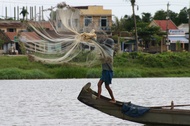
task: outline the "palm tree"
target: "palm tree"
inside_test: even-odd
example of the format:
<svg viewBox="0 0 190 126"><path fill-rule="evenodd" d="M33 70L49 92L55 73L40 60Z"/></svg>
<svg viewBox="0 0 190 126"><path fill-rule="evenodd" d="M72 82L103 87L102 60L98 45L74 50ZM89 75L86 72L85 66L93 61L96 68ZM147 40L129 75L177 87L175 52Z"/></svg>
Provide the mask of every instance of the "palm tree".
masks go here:
<svg viewBox="0 0 190 126"><path fill-rule="evenodd" d="M22 13L23 19L24 22L24 18L25 18L27 14L29 14L27 10L27 9L24 8L26 7L23 7L21 13L20 11L20 16Z"/></svg>
<svg viewBox="0 0 190 126"><path fill-rule="evenodd" d="M133 13L133 17L135 30L135 41L136 39L135 46L135 51L138 51L138 37L137 32L136 19L135 12L134 8L136 0L130 0L132 8Z"/></svg>
<svg viewBox="0 0 190 126"><path fill-rule="evenodd" d="M135 34L135 41L136 39L135 44L135 51L138 51L138 37L137 32L136 19L135 12L134 8L136 0L130 0L132 6L133 16L134 20Z"/></svg>

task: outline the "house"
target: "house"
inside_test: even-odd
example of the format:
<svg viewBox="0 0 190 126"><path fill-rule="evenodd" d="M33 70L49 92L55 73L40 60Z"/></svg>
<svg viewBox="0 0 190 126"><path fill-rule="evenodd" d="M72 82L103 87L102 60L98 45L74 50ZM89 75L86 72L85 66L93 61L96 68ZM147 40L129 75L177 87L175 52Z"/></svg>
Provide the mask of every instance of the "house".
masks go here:
<svg viewBox="0 0 190 126"><path fill-rule="evenodd" d="M189 31L189 24L187 23L183 23L177 27L179 28L177 29L182 30L186 33L190 32Z"/></svg>
<svg viewBox="0 0 190 126"><path fill-rule="evenodd" d="M0 22L0 37L4 44L2 46L1 44L0 51L1 49L0 54L4 53L5 54L15 54L19 53L20 55L21 51L20 46L18 42L19 42L18 39L18 33L21 31L27 31L27 26L26 26L20 21L11 21L3 20L1 21ZM37 23L33 21L30 21L30 23L34 25L39 25L40 23L41 27L42 27L47 30L53 30L52 26L51 25L48 21L41 21Z"/></svg>
<svg viewBox="0 0 190 126"><path fill-rule="evenodd" d="M73 6L76 10L71 12L71 11L66 10L62 9L56 10L56 12L51 12L50 16L52 20L55 20L55 26L59 33L60 32L70 32L70 30L66 29L65 26L61 25L64 23L67 26L71 26L71 22L72 23L72 27L80 33L81 32L88 32L93 28L97 30L101 30L100 29L109 34L110 32L111 34L112 18L112 10L108 9L104 9L103 6L98 6L94 5L96 6ZM64 18L69 16L73 14L72 19L70 19ZM61 13L58 17L56 13Z"/></svg>
<svg viewBox="0 0 190 126"><path fill-rule="evenodd" d="M188 44L189 42L185 34L185 31L181 30L183 29L178 29L178 28L174 23L172 20L154 20L148 25L151 26L156 26L161 28L159 29L163 32L166 32L167 35L165 36L162 47L163 47L163 50L166 46L166 51L168 50L175 51L184 50L188 50Z"/></svg>
<svg viewBox="0 0 190 126"><path fill-rule="evenodd" d="M111 32L112 20L112 10L110 9L104 9L103 6L79 6L74 8L78 8L80 11L80 26L82 29L82 31L88 30L90 24L93 24L97 29L101 29L106 32L109 33Z"/></svg>
<svg viewBox="0 0 190 126"><path fill-rule="evenodd" d="M22 23L20 22L22 21L18 21L6 20L0 20L0 30L4 32L19 32L21 30L25 29Z"/></svg>
<svg viewBox="0 0 190 126"><path fill-rule="evenodd" d="M18 47L14 41L16 36L19 31L25 29L22 23L21 22L21 21L4 20L3 20L1 20L0 23L0 30L3 32L4 36L9 37L7 38L10 38L5 41L4 42L4 43L1 48L2 48L1 51L2 49L1 53L5 53L14 54L12 53L16 54L18 52L18 48L16 48L16 46Z"/></svg>
<svg viewBox="0 0 190 126"><path fill-rule="evenodd" d="M178 28L174 23L172 20L154 20L149 24L150 28L152 26L160 27L160 30L164 32L167 32L168 29L178 29Z"/></svg>
<svg viewBox="0 0 190 126"><path fill-rule="evenodd" d="M182 23L182 24L178 26L179 31L180 30L183 30L185 33L186 38L189 39L189 24L187 23Z"/></svg>

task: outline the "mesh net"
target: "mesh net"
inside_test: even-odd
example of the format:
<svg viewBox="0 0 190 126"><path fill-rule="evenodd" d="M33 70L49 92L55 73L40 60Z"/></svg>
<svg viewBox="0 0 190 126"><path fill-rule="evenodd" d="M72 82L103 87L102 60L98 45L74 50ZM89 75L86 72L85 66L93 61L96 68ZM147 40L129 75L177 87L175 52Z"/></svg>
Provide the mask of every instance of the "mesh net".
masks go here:
<svg viewBox="0 0 190 126"><path fill-rule="evenodd" d="M83 29L84 32L77 32L80 31L78 23L79 23L78 18L79 20L80 10L71 7L64 2L57 5L56 11L50 13L50 17L56 17L56 21L55 18L50 18L49 22L54 30L45 30L42 22L27 22L27 27L33 32L21 32L19 35L19 39L25 46L25 48L29 54L29 57L36 61L39 61L44 63L53 64L60 64L69 62L78 64L91 65L98 62L100 58L105 60L103 61L108 61L108 59L112 58L113 54L113 43L110 43L112 40L108 38L106 33L101 30L97 28L95 23L91 23L86 29Z"/></svg>

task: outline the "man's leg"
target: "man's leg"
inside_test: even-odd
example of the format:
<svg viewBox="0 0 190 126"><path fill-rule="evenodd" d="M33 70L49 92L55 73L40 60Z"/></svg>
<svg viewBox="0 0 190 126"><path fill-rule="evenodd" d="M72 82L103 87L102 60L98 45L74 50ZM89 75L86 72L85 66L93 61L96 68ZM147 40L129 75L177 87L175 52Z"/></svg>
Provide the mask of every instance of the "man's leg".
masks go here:
<svg viewBox="0 0 190 126"><path fill-rule="evenodd" d="M115 102L115 99L112 91L109 85L105 85L105 86L108 91L110 95L112 100L111 101L111 102Z"/></svg>
<svg viewBox="0 0 190 126"><path fill-rule="evenodd" d="M101 98L100 97L102 91L102 87L103 81L101 80L99 80L98 85L98 94L97 98Z"/></svg>

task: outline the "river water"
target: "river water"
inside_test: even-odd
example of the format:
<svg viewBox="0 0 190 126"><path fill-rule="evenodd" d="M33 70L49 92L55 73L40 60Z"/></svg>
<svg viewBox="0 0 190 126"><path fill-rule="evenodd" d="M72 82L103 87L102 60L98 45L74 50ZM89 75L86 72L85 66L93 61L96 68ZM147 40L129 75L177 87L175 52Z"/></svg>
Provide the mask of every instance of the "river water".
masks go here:
<svg viewBox="0 0 190 126"><path fill-rule="evenodd" d="M135 123L113 117L105 114L92 108L85 105L77 100L77 97L80 92L82 87L88 82L92 82L92 89L97 90L97 85L98 79L54 79L50 80L0 80L0 126L144 126L141 124ZM190 102L189 92L190 88L190 78L143 78L121 79L114 78L111 87L117 100L126 102L130 101L135 104L146 106L170 105L171 101L174 101L174 104L189 104ZM103 87L102 95L109 96L105 88Z"/></svg>

